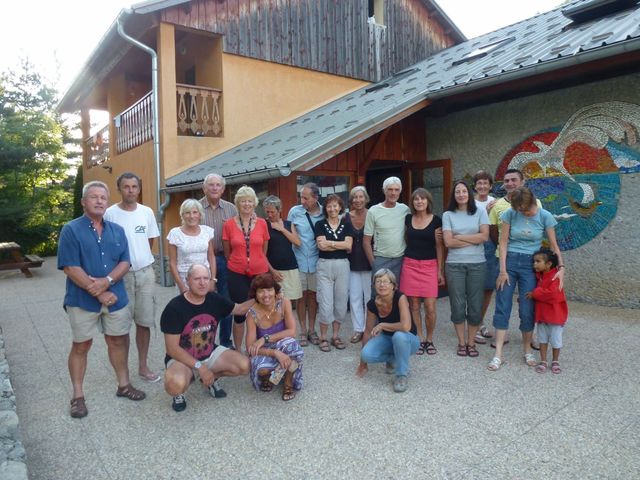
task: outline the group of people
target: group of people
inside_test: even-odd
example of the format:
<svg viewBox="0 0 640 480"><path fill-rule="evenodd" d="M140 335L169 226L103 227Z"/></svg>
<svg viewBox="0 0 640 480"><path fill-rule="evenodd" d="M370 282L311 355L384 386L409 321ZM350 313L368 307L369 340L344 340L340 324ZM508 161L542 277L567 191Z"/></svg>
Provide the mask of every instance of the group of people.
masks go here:
<svg viewBox="0 0 640 480"><path fill-rule="evenodd" d="M564 265L555 235L555 220L524 185L524 177L519 170L508 170L504 177L505 197L497 200L490 195L493 178L482 170L473 177L473 188L464 181L455 181L443 218L435 214L432 195L422 187L412 192L408 206L399 201L403 189L399 177L388 177L383 183L384 201L367 209L370 199L363 185L350 190L347 205L339 195L329 194L321 205L319 186L309 182L300 189L300 204L292 207L285 221L281 216L282 203L277 196L269 196L262 202L266 218L257 216L258 199L252 187L239 187L232 203L224 200L225 178L210 173L203 181L204 198L184 200L180 208L181 224L168 233L170 272L180 293L163 308L160 324L166 347L164 384L175 412L186 409L185 393L193 380L200 380L214 398L226 397L218 378L248 374L255 389L266 392L282 382L282 399L289 402L303 385L304 346L315 345L323 352L347 347L339 332L349 312L354 332L349 342L362 345L357 375L364 376L370 363L385 362L387 373L394 374L393 391L402 392L408 388L409 359L413 355L435 355L436 302L441 287L447 285L459 356L478 357L477 343L484 343L494 335L481 322L496 290L494 321L496 353L487 367L494 372L504 364L503 349L516 285L525 362L541 373L546 372L548 342L553 346L551 372L560 373L559 355L567 312L563 291ZM131 384L127 363L131 322L135 322L140 378L151 383L162 379L148 367L150 328L154 326L153 267L152 243L159 234L152 210L138 202L142 183L136 175L126 172L116 180L122 200L108 208L110 192L104 182L87 182L82 192L84 215L66 224L60 235L58 265L68 276L64 303L74 336L68 364L73 387L70 415L79 419L88 413L82 388L91 341L98 332L103 332L118 383L117 396L141 401L146 395ZM535 321L544 326L537 329L541 357L538 363L530 350ZM550 250L540 248L546 235Z"/></svg>

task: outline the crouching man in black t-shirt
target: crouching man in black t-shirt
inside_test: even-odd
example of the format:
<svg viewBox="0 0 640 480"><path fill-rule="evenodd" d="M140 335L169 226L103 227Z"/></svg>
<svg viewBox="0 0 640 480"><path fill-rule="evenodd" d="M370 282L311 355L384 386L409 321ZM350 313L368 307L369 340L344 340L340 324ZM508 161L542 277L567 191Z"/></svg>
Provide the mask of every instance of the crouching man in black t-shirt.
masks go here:
<svg viewBox="0 0 640 480"><path fill-rule="evenodd" d="M173 397L172 408L179 413L187 407L184 394L193 380L199 378L214 398L224 398L226 394L219 385L218 377L248 375L250 365L247 357L236 351L214 344L219 320L229 315L244 315L255 301L251 299L241 304L235 304L214 292L208 292L211 280L209 269L199 264L194 264L189 269L186 278L189 290L171 300L164 309L161 318L161 329L165 336L166 356L165 390Z"/></svg>

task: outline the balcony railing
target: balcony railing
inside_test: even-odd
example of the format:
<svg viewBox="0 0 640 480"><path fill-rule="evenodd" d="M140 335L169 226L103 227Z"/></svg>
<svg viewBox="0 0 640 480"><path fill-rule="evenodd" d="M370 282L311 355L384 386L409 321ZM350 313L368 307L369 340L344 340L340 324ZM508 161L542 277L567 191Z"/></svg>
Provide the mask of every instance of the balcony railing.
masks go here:
<svg viewBox="0 0 640 480"><path fill-rule="evenodd" d="M88 169L101 164L109 160L109 126L107 125L92 136L85 140L86 164Z"/></svg>
<svg viewBox="0 0 640 480"><path fill-rule="evenodd" d="M216 137L221 135L222 129L219 107L219 102L222 92L221 90L212 88L182 84L176 84L177 94L178 135L190 135Z"/></svg>
<svg viewBox="0 0 640 480"><path fill-rule="evenodd" d="M146 142L153 138L152 94L150 91L136 103L124 111L115 118L116 137L116 149L117 153L122 153Z"/></svg>

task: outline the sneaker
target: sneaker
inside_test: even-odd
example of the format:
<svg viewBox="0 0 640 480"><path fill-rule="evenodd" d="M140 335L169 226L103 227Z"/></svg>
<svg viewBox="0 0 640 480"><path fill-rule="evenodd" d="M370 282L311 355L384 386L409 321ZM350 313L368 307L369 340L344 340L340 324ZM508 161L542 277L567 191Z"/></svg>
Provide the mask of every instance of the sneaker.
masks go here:
<svg viewBox="0 0 640 480"><path fill-rule="evenodd" d="M187 405L186 406L186 401L185 396L181 394L174 397L173 396L172 405L173 410L177 412L181 412L185 410Z"/></svg>
<svg viewBox="0 0 640 480"><path fill-rule="evenodd" d="M225 391L222 388L220 384L218 379L213 382L213 383L209 388L210 395L215 398L225 398L227 395Z"/></svg>
<svg viewBox="0 0 640 480"><path fill-rule="evenodd" d="M396 376L393 387L394 388L394 392L399 393L405 392L407 389L408 385L408 381L407 376L403 375L398 375L400 376Z"/></svg>
<svg viewBox="0 0 640 480"><path fill-rule="evenodd" d="M385 372L388 374L393 374L395 371L395 365L391 362L386 362L385 365Z"/></svg>

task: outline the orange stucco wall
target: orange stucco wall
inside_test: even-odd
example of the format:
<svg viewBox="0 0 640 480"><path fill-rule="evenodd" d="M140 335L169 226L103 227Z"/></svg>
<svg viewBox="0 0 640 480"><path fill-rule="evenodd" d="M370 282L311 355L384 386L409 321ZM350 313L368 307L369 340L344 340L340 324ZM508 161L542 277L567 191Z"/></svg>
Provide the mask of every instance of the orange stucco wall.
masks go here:
<svg viewBox="0 0 640 480"><path fill-rule="evenodd" d="M223 69L222 101L224 106L223 131L223 138L176 136L178 156L164 159L165 176L169 177L178 173L187 167L201 162L216 154L227 150L241 143L304 113L361 87L367 84L361 81L229 54L223 54Z"/></svg>

